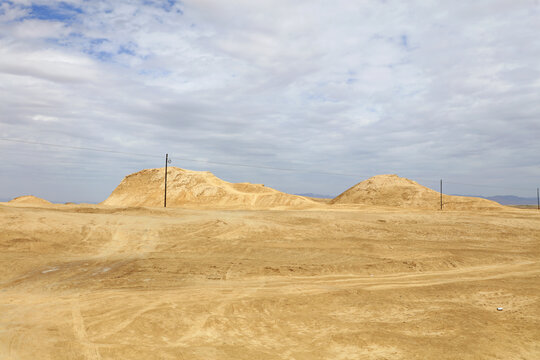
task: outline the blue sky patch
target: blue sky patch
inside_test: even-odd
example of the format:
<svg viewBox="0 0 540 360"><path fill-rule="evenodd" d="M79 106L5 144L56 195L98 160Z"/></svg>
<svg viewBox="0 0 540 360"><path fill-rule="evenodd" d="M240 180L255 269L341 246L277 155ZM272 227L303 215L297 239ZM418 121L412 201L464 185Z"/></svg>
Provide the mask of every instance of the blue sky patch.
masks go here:
<svg viewBox="0 0 540 360"><path fill-rule="evenodd" d="M139 75L146 76L154 78L159 78L166 77L172 74L172 72L167 70L153 69L142 69L137 72Z"/></svg>
<svg viewBox="0 0 540 360"><path fill-rule="evenodd" d="M407 35L402 35L401 38L401 43L403 47L407 48L408 46L408 39Z"/></svg>
<svg viewBox="0 0 540 360"><path fill-rule="evenodd" d="M103 62L110 61L112 60L113 56L113 54L109 52L104 51L100 51L88 50L84 52L96 59Z"/></svg>
<svg viewBox="0 0 540 360"><path fill-rule="evenodd" d="M107 38L93 38L91 39L90 40L90 44L93 45L100 45L110 40L106 39Z"/></svg>
<svg viewBox="0 0 540 360"><path fill-rule="evenodd" d="M117 53L120 54L126 54L131 56L135 56L136 55L135 51L130 48L133 46L127 46L121 45Z"/></svg>
<svg viewBox="0 0 540 360"><path fill-rule="evenodd" d="M160 1L152 0L144 0L142 5L152 6L160 8L166 11L166 12L170 12L177 3L179 1L173 0ZM183 12L182 11L177 9L177 13L179 13L183 14Z"/></svg>
<svg viewBox="0 0 540 360"><path fill-rule="evenodd" d="M29 18L52 21L68 22L73 20L79 15L83 13L82 9L66 3L62 2L56 6L40 5L32 4L30 7L30 14L25 18Z"/></svg>

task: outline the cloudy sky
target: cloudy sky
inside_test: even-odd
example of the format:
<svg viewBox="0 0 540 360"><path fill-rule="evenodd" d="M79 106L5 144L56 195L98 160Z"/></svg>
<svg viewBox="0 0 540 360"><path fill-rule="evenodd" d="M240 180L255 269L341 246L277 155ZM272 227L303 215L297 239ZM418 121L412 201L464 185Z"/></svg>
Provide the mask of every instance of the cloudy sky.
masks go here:
<svg viewBox="0 0 540 360"><path fill-rule="evenodd" d="M471 2L439 1L329 1L175 0L61 1L0 0L0 199L31 193L53 201L100 201L106 198L125 175L146 168L163 166L165 153L170 153L174 166L198 170L209 170L227 181L262 183L286 192L336 195L360 181L377 174L396 173L436 189L439 178L445 178L447 193L534 196L540 179L540 1L536 0L476 0ZM113 150L134 155L88 151L80 147ZM58 147L32 144L37 142L64 146ZM253 165L248 167L220 163Z"/></svg>

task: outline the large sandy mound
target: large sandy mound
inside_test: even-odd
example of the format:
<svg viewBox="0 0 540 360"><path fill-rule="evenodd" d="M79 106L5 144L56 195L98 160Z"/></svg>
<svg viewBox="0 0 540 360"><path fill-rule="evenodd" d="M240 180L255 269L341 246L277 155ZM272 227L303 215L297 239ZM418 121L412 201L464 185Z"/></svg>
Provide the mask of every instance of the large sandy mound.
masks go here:
<svg viewBox="0 0 540 360"><path fill-rule="evenodd" d="M304 208L318 206L316 202L301 196L286 194L260 184L242 183L230 183L220 179L209 172L187 170L175 167L169 167L167 179L167 207L194 205L202 207L243 208ZM146 169L127 176L122 181L112 193L102 204L116 206L163 206L164 192L164 168L157 169Z"/></svg>
<svg viewBox="0 0 540 360"><path fill-rule="evenodd" d="M8 202L8 203L15 204L19 204L38 205L48 205L52 204L52 203L44 199L31 195L26 195L24 196L20 196L13 199Z"/></svg>
<svg viewBox="0 0 540 360"><path fill-rule="evenodd" d="M332 204L360 204L407 208L434 209L440 209L440 193L421 185L414 181L394 175L379 175L358 183L338 196L331 201ZM456 210L495 209L502 207L498 203L488 200L479 198L443 195L443 209Z"/></svg>

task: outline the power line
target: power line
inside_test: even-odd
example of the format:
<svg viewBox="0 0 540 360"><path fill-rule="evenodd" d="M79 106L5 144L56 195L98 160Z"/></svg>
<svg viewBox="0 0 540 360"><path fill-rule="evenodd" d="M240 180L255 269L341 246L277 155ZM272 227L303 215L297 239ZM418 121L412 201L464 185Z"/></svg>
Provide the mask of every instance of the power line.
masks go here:
<svg viewBox="0 0 540 360"><path fill-rule="evenodd" d="M483 185L466 183L447 181L445 181L445 183L453 184L458 185L472 186L479 187L483 187L496 188L510 190L517 190L526 191L526 189L520 189L507 187L494 185Z"/></svg>
<svg viewBox="0 0 540 360"><path fill-rule="evenodd" d="M242 167L273 170L294 172L301 173L308 173L354 177L359 177L359 174L350 174L330 172L324 172L311 170L307 170L288 168L283 168L258 165L247 164L227 162L222 162L196 159L179 157L174 157L177 160L210 164ZM159 156L148 154L136 153L112 150L86 147L80 147L39 142L14 139L0 138L1 141L4 141L20 143L49 146L53 147L70 149L75 150L84 150L127 155L157 158L162 158Z"/></svg>
<svg viewBox="0 0 540 360"><path fill-rule="evenodd" d="M114 150L104 149L85 147L81 147L65 145L60 145L56 144L46 143L31 141L16 139L0 138L1 141L5 141L12 142L30 144L37 145L41 145L54 147L70 149L75 150L84 150L111 153L140 156L158 158L162 158L159 156L149 154L135 153L119 151Z"/></svg>
<svg viewBox="0 0 540 360"><path fill-rule="evenodd" d="M493 185L479 184L466 183L460 182L448 181L444 180L446 184L460 185L485 188L483 187L511 190L529 191L527 189L510 187L504 186ZM414 180L417 181L427 183L431 183L434 185L439 182L439 180L422 178L416 178L415 176Z"/></svg>
<svg viewBox="0 0 540 360"><path fill-rule="evenodd" d="M241 167L292 172L299 173L307 173L327 175L351 177L359 178L363 176L356 174L352 174L320 171L305 169L299 169L275 167L261 165L257 165L229 162L223 162L179 157L175 157L176 160L200 163L217 165L221 165ZM117 154L155 158L161 159L163 157L151 154L129 152L98 148L63 145L16 139L0 138L0 141L3 141L35 145L39 145L76 150L83 150ZM501 189L527 191L524 189L520 189L501 186L464 183L459 182L445 181L448 184L482 187L497 188ZM434 183L439 180L417 178L418 181L432 182Z"/></svg>

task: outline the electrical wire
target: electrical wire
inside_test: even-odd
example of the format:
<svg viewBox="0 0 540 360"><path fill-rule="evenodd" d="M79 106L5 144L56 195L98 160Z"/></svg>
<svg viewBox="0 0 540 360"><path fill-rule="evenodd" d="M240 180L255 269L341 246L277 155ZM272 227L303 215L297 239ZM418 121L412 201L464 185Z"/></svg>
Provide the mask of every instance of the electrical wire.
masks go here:
<svg viewBox="0 0 540 360"><path fill-rule="evenodd" d="M178 157L172 157L177 160L218 165L222 165L270 170L285 171L299 173L306 173L352 177L360 178L361 176L357 174L352 174L332 172L327 172L304 169L299 169L275 167L268 166L247 164L230 162L224 162ZM163 157L151 154L138 153L96 148L88 147L83 147L63 145L16 139L0 138L1 141L38 145L75 150L82 150L136 156L155 158L161 158ZM501 186L465 183L449 181L444 181L445 184L461 185L477 187L483 187L496 188L510 190L514 190L526 191L523 189L519 189ZM416 179L420 181L431 182L437 182L440 180L426 179Z"/></svg>
<svg viewBox="0 0 540 360"><path fill-rule="evenodd" d="M162 158L159 156L149 154L135 153L119 151L114 150L104 149L85 147L81 147L65 145L61 145L55 144L32 141L23 140L19 139L14 139L0 138L1 141L5 141L12 142L30 144L37 145L41 145L54 147L70 149L77 150L84 150L111 153L139 156L158 158Z"/></svg>
<svg viewBox="0 0 540 360"><path fill-rule="evenodd" d="M359 174L351 174L331 172L324 172L312 170L307 170L288 168L272 167L268 166L247 164L227 162L222 162L188 158L178 157L174 157L174 159L185 161L202 163L220 165L234 166L251 168L293 172L302 173L308 173L354 177L359 177ZM140 156L156 158L161 158L163 157L150 154L135 153L105 149L85 147L80 147L39 142L15 139L0 138L0 141L4 141L28 144L49 146L53 147L70 149L75 150L84 150L127 155L136 156Z"/></svg>

